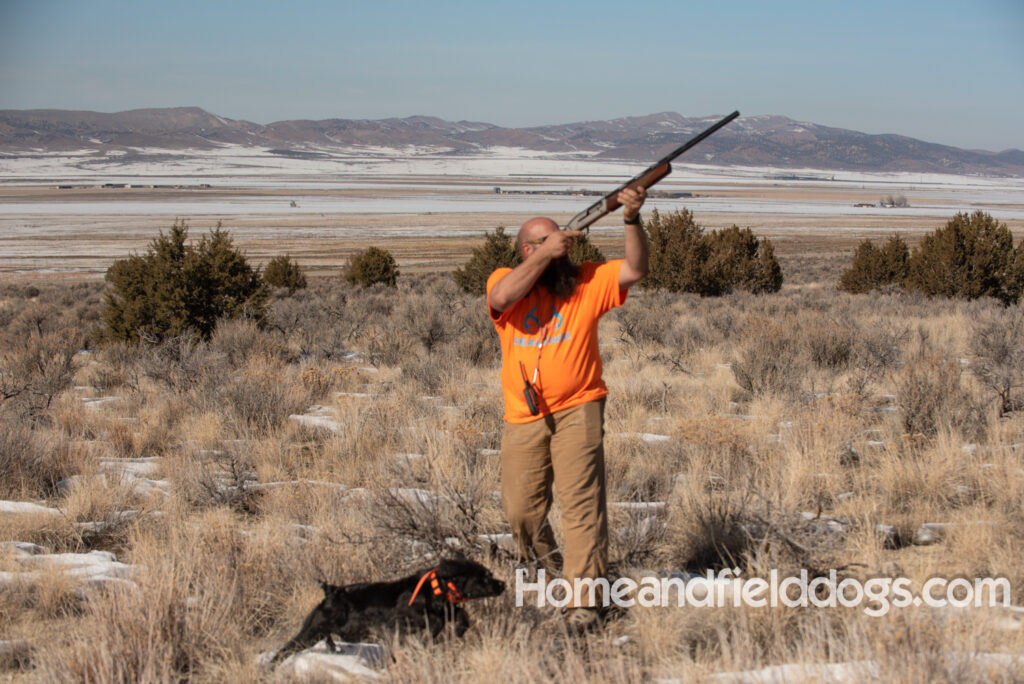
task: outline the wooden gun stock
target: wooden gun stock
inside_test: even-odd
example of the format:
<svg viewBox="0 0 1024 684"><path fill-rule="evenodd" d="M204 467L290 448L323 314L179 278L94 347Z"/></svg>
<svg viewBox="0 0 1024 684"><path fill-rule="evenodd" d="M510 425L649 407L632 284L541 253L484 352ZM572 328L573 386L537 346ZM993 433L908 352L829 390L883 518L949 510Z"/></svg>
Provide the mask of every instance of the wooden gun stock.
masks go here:
<svg viewBox="0 0 1024 684"><path fill-rule="evenodd" d="M618 193L627 188L649 188L671 173L671 161L702 141L741 115L738 111L734 111L673 151L635 177L602 198L572 218L566 226L566 230L588 230L590 225L606 215L618 209L621 205L617 199Z"/></svg>

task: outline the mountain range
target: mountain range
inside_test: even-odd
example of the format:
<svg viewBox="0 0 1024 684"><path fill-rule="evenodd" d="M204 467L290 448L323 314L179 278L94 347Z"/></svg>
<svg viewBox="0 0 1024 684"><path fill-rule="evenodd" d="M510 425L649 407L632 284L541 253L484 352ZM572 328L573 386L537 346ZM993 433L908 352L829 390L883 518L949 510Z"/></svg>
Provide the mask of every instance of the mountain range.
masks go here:
<svg viewBox="0 0 1024 684"><path fill-rule="evenodd" d="M221 117L194 106L106 113L64 110L0 110L0 155L17 156L35 153L94 150L98 153L143 148L172 150L211 149L228 144L263 147L273 154L314 157L335 150L351 150L368 147L418 148L418 153L481 155L494 147L510 147L571 157L652 162L721 117L686 117L672 111L636 117L510 129L483 122L452 122L429 116L369 120L359 119L294 120L263 124ZM1024 151L1010 150L999 152L960 149L897 135L878 135L796 121L779 115L759 115L737 119L679 160L684 162L724 165L887 172L931 172L1024 177Z"/></svg>

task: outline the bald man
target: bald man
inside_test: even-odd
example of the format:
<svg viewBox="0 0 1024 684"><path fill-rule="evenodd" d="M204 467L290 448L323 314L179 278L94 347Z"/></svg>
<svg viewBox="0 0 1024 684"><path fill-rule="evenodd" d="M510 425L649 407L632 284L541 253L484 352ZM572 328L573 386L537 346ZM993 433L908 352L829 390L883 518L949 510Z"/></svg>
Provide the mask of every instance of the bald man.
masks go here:
<svg viewBox="0 0 1024 684"><path fill-rule="evenodd" d="M606 394L597 336L598 320L609 310L624 303L629 288L648 274L648 246L638 213L646 197L644 189L620 191L618 199L624 207L625 259L573 264L567 256L580 231L561 231L551 218L534 218L521 225L517 240L523 259L517 267L496 269L486 284L489 311L499 336L503 358L501 377L505 407L505 429L502 445L502 504L522 561L539 563L549 572L561 572L568 581L603 578L607 570L608 534L603 437L603 419ZM596 608L600 597L589 591L573 591L566 616L568 626L575 631L586 631L601 624ZM565 541L563 559L546 518L552 502L552 484L559 500Z"/></svg>

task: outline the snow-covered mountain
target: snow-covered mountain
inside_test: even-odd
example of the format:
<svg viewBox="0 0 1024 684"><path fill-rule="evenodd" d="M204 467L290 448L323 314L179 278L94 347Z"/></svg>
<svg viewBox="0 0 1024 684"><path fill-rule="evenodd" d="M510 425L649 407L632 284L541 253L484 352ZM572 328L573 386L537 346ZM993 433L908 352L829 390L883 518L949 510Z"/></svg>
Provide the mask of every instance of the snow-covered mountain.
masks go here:
<svg viewBox="0 0 1024 684"><path fill-rule="evenodd" d="M672 111L636 117L521 128L506 128L482 122L452 121L426 116L374 120L342 119L281 121L265 125L224 118L195 107L143 109L114 113L59 110L0 110L0 154L94 150L98 153L144 148L173 150L210 149L230 144L260 147L280 155L313 156L330 149L373 147L433 149L439 153L472 155L494 147L517 148L559 155L612 160L653 161L717 120L720 116L686 117ZM695 148L684 158L687 163L871 171L895 171L1024 176L1024 150L997 152L965 150L897 135L875 135L798 121L782 116L764 115L740 118Z"/></svg>

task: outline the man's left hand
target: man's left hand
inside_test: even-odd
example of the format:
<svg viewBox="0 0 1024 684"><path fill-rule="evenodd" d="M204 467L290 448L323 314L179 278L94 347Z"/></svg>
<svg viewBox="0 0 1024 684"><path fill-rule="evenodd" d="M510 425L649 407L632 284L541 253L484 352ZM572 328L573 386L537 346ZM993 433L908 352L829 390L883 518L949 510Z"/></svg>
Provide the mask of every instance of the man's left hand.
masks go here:
<svg viewBox="0 0 1024 684"><path fill-rule="evenodd" d="M636 219L643 204L646 198L646 189L642 187L634 188L625 188L618 193L617 200L624 206L624 220L628 222Z"/></svg>

